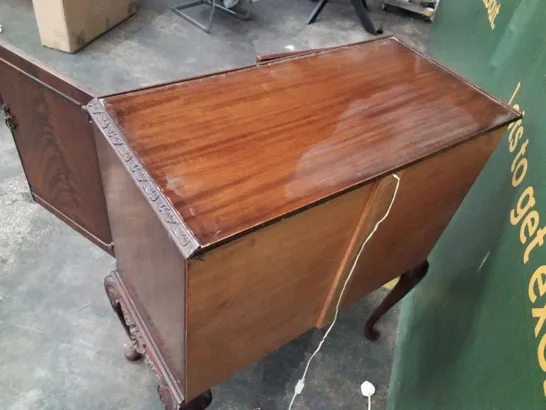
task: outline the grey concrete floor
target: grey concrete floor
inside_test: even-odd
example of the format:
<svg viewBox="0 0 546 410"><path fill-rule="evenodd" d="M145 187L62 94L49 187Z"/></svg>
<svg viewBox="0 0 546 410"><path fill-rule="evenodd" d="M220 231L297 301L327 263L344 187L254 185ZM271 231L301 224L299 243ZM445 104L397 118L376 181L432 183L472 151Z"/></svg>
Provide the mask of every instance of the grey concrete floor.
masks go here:
<svg viewBox="0 0 546 410"><path fill-rule="evenodd" d="M122 349L126 337L104 294L101 280L114 266L115 261L32 201L11 136L5 127L0 127L0 409L13 410L127 409L158 410L162 408L156 393L156 378L143 363L129 363L123 358ZM255 4L252 21L244 22L220 15L212 35L206 35L168 11L178 0L142 0L137 15L100 38L75 55L64 54L40 46L30 0L3 0L0 4L0 23L4 27L3 39L51 67L102 94L253 63L256 55L354 42L371 37L361 28L348 1L330 1L315 25L306 26L305 21L315 4L305 0L264 0ZM363 322L387 291L381 289L342 313L336 327L311 368L303 395L298 398L293 410L362 409L367 405L358 388L364 380L371 380L378 388L373 400L373 410L385 409L399 310L391 311L378 326L383 335L379 342L367 342L362 335ZM295 384L323 334L320 329L307 333L213 388L214 400L211 410L268 410L287 409ZM377 2L370 2L373 17L384 29L420 49L425 50L430 28L428 24L405 13L381 13Z"/></svg>

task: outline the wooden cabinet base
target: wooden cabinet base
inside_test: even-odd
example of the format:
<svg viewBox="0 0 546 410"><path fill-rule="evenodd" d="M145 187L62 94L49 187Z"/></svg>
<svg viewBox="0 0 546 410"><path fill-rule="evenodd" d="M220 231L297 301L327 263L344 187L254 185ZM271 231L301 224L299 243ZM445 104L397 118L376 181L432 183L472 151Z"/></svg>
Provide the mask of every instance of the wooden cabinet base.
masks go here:
<svg viewBox="0 0 546 410"><path fill-rule="evenodd" d="M165 405L165 410L205 410L212 401L212 395L210 389L185 403L181 387L181 381L176 379L170 372L165 364L165 361L153 340L150 333L117 272L114 271L106 277L104 283L106 293L113 309L117 315L131 342L124 347L124 354L127 360L134 361L144 358L146 362L156 375L159 381L158 390L159 397Z"/></svg>

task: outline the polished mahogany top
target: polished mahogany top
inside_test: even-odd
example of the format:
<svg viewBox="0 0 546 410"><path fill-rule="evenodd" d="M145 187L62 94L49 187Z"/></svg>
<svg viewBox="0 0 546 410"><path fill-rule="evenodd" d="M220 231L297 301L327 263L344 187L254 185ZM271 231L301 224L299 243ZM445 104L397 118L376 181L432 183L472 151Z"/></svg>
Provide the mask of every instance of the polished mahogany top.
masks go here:
<svg viewBox="0 0 546 410"><path fill-rule="evenodd" d="M195 79L107 97L101 100L136 155L181 216L203 248L321 201L472 137L506 124L520 115L514 110L393 38L387 38L329 50Z"/></svg>

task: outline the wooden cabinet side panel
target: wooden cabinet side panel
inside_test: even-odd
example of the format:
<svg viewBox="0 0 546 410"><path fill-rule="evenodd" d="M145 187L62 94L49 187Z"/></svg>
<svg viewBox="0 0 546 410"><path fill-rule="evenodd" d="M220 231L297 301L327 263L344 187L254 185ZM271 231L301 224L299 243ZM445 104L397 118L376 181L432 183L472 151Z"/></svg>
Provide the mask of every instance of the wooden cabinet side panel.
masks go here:
<svg viewBox="0 0 546 410"><path fill-rule="evenodd" d="M185 268L186 262L153 210L112 148L101 133L96 131L97 145L101 167L113 236L116 242L116 261L118 273L129 293L133 302L144 321L150 334L182 391L184 385L185 369Z"/></svg>
<svg viewBox="0 0 546 410"><path fill-rule="evenodd" d="M41 81L18 70L0 58L0 94L4 102L8 106L16 127L12 132L30 188L37 201L81 233L106 250L110 250L112 241L93 135L88 119L79 102L59 92Z"/></svg>
<svg viewBox="0 0 546 410"><path fill-rule="evenodd" d="M361 255L357 264L343 303L347 306L411 268L422 262L426 259L494 150L505 129L501 129L481 136L407 168L398 173L401 179L398 193L390 213L386 220L381 224ZM396 183L392 176L386 176L379 184L379 194L374 198L365 228L362 232L362 240L369 234L377 221L383 217L391 201ZM330 306L330 319L334 307Z"/></svg>
<svg viewBox="0 0 546 410"><path fill-rule="evenodd" d="M203 260L189 260L188 267L187 312L187 397L191 398L202 391L218 383L313 327L348 243L371 191L371 184L286 219L214 250L204 256Z"/></svg>
<svg viewBox="0 0 546 410"><path fill-rule="evenodd" d="M87 104L93 97L94 91L80 83L78 84L68 77L63 74L52 69L41 61L8 43L0 38L0 60L5 63L15 67L20 71L25 73L34 80L52 88L69 98L83 105Z"/></svg>

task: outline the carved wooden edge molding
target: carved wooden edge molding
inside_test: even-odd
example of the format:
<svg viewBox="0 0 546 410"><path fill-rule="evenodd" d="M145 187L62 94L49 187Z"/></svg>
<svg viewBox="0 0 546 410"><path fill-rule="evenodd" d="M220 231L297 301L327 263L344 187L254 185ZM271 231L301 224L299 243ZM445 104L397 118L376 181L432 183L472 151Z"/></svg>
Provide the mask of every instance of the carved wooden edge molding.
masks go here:
<svg viewBox="0 0 546 410"><path fill-rule="evenodd" d="M146 171L123 137L123 135L111 119L99 100L93 99L87 106L87 110L91 118L105 137L132 176L137 185L144 194L161 221L170 233L174 241L181 251L183 256L187 259L200 247L200 245L177 211L175 211L169 200L165 197L160 189Z"/></svg>
<svg viewBox="0 0 546 410"><path fill-rule="evenodd" d="M146 354L147 346L143 338L133 317L126 308L114 279L112 275L108 275L105 279L104 284L107 295L114 310L118 315L126 332L130 339L131 345L135 352L142 356Z"/></svg>
<svg viewBox="0 0 546 410"><path fill-rule="evenodd" d="M130 338L132 346L140 355L144 356L145 362L155 374L159 382L157 391L161 400L168 410L176 410L180 408L184 402L184 397L174 377L167 368L161 355L150 336L146 331L145 326L134 308L129 301L129 296L122 283L116 270L114 271L105 278L104 283L105 289L113 309L118 315L122 323Z"/></svg>

